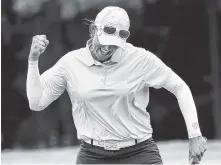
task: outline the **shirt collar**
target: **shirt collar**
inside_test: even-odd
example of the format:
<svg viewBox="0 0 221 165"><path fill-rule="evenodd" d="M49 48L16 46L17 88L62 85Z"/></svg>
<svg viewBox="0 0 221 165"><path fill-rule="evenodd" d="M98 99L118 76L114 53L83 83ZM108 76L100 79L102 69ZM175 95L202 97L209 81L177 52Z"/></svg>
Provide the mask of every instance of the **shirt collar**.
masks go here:
<svg viewBox="0 0 221 165"><path fill-rule="evenodd" d="M95 60L91 54L89 47L90 47L92 40L93 39L89 39L86 44L86 48L87 52L86 62L88 66L97 65L99 64L99 62ZM110 60L110 61L114 63L118 63L121 59L122 53L123 50L120 48L118 48L114 54L112 56Z"/></svg>

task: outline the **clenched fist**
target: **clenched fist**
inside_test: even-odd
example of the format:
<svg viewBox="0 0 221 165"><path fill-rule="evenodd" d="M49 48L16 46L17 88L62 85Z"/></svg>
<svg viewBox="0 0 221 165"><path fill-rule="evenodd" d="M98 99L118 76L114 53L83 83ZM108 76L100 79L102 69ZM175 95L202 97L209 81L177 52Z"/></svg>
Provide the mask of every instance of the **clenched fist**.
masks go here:
<svg viewBox="0 0 221 165"><path fill-rule="evenodd" d="M49 43L49 42L46 37L46 35L37 35L33 36L32 40L31 51L30 49L29 59L32 60L38 60L39 56L45 51Z"/></svg>
<svg viewBox="0 0 221 165"><path fill-rule="evenodd" d="M190 164L199 164L203 156L207 149L207 139L205 137L201 136L193 138L191 138L189 140L189 158Z"/></svg>

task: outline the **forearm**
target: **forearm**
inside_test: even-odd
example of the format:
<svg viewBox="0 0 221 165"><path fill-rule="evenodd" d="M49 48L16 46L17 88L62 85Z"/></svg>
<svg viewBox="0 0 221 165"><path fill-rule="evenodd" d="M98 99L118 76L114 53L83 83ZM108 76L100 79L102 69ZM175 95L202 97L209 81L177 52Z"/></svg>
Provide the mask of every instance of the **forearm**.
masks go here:
<svg viewBox="0 0 221 165"><path fill-rule="evenodd" d="M27 91L27 95L29 103L30 109L35 110L37 109L37 105L38 106L41 99L42 95L43 92L41 83L40 78L39 70L38 65L38 60L30 60L29 58L28 65L28 70L26 86Z"/></svg>
<svg viewBox="0 0 221 165"><path fill-rule="evenodd" d="M175 95L178 101L179 106L185 121L188 133L189 138L196 137L201 135L201 133L198 122L198 119L196 107L194 102L192 94L189 88L183 80L178 76L174 73L172 73L171 77L165 88L171 92Z"/></svg>
<svg viewBox="0 0 221 165"><path fill-rule="evenodd" d="M196 137L201 135L200 127L199 126L197 112L195 104L190 90L188 86L185 84L182 88L177 96L178 103L184 118L188 132L188 134L189 138Z"/></svg>

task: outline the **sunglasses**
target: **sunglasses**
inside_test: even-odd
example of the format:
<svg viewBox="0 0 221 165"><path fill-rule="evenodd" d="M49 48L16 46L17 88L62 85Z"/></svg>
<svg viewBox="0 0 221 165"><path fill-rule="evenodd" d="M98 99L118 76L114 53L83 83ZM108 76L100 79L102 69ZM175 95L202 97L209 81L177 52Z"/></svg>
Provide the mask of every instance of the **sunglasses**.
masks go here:
<svg viewBox="0 0 221 165"><path fill-rule="evenodd" d="M127 30L118 29L118 28L108 25L95 25L97 26L103 30L103 32L109 35L116 35L116 34L121 38L125 40L130 36L130 32Z"/></svg>

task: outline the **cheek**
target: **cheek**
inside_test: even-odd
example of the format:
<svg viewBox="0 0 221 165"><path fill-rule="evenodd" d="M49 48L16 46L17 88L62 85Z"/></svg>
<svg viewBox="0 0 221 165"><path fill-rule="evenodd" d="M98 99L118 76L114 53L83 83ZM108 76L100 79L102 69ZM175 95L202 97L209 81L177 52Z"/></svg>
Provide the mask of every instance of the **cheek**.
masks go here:
<svg viewBox="0 0 221 165"><path fill-rule="evenodd" d="M94 41L98 44L99 42L97 34L97 32L94 37Z"/></svg>
<svg viewBox="0 0 221 165"><path fill-rule="evenodd" d="M119 48L116 46L112 46L112 50L115 51Z"/></svg>
<svg viewBox="0 0 221 165"><path fill-rule="evenodd" d="M94 45L98 47L99 45L100 47L100 45L99 41L97 37L95 37L93 41Z"/></svg>
<svg viewBox="0 0 221 165"><path fill-rule="evenodd" d="M99 44L95 38L93 38L92 45L91 45L93 50L95 51L99 48Z"/></svg>

